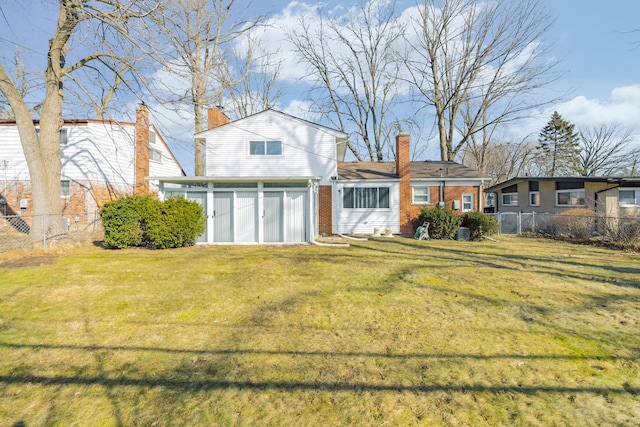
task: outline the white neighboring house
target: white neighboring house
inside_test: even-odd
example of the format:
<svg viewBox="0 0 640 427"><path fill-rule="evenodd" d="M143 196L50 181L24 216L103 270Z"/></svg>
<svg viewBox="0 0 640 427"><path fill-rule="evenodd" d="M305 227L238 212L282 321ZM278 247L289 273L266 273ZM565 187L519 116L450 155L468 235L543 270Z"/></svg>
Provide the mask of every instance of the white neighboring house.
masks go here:
<svg viewBox="0 0 640 427"><path fill-rule="evenodd" d="M121 196L133 194L137 182L142 182L150 175L184 175L184 171L155 127L148 124L148 114L145 107L141 106L137 113L137 123L91 120L65 120L61 133L61 202L65 212L93 212L105 203ZM5 203L0 204L0 214L32 213L30 178L15 120L0 120L0 195ZM158 193L158 181L149 181L149 193Z"/></svg>
<svg viewBox="0 0 640 427"><path fill-rule="evenodd" d="M318 235L346 233L371 234L375 228L389 229L395 234L412 235L420 209L440 204L463 210L482 210L483 181L489 177L453 162L409 162L410 136L403 133L396 138L397 162L364 162L358 163L344 162L347 146L347 134L272 109L232 122L219 110L209 110L209 130L195 135L196 141L204 140L206 157L204 176L189 177L167 176L153 176L160 184L160 198L182 196L202 203L207 216L206 231L198 240L203 243L237 244L266 243L295 243L312 242Z"/></svg>

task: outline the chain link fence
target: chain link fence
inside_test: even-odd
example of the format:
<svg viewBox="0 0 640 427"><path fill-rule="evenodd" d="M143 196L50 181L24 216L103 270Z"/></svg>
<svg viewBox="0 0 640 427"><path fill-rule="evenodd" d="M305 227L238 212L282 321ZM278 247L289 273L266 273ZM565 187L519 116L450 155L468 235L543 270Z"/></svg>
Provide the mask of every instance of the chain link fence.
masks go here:
<svg viewBox="0 0 640 427"><path fill-rule="evenodd" d="M102 240L103 232L99 214L95 212L67 213L60 215L20 215L0 216L0 253L16 249L20 249L30 251L36 249L48 250L54 245L61 242L91 242L97 240Z"/></svg>
<svg viewBox="0 0 640 427"><path fill-rule="evenodd" d="M569 212L557 214L545 213L532 213L502 212L488 215L496 217L499 223L499 234L510 235L519 235L525 233L532 233L552 235L565 235L579 239L585 239L597 237L621 243L640 243L640 217L611 217L595 215L579 215Z"/></svg>

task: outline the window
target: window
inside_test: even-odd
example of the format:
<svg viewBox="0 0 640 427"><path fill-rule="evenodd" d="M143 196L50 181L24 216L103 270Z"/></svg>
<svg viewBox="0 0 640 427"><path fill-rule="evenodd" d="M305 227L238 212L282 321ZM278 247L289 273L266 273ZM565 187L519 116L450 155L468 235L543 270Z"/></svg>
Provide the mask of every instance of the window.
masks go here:
<svg viewBox="0 0 640 427"><path fill-rule="evenodd" d="M430 187L412 187L412 204L430 204Z"/></svg>
<svg viewBox="0 0 640 427"><path fill-rule="evenodd" d="M68 143L68 129L61 129L60 132L60 145L65 147ZM40 143L40 128L36 128L35 130L36 132L38 143Z"/></svg>
<svg viewBox="0 0 640 427"><path fill-rule="evenodd" d="M584 190L577 189L575 190L560 190L556 192L556 206L581 206L586 204L585 198L585 194Z"/></svg>
<svg viewBox="0 0 640 427"><path fill-rule="evenodd" d="M529 206L540 206L540 196L539 191L530 191L529 194Z"/></svg>
<svg viewBox="0 0 640 427"><path fill-rule="evenodd" d="M619 207L631 207L640 206L640 189L619 189Z"/></svg>
<svg viewBox="0 0 640 427"><path fill-rule="evenodd" d="M151 131L149 133L149 143L151 144L155 144L156 140L156 136L155 132Z"/></svg>
<svg viewBox="0 0 640 427"><path fill-rule="evenodd" d="M282 141L250 141L250 155L262 155L277 156L282 155Z"/></svg>
<svg viewBox="0 0 640 427"><path fill-rule="evenodd" d="M60 189L61 197L70 197L70 181L68 180L61 180L60 183Z"/></svg>
<svg viewBox="0 0 640 427"><path fill-rule="evenodd" d="M153 148L149 148L149 156L150 160L162 163L162 155L161 151Z"/></svg>
<svg viewBox="0 0 640 427"><path fill-rule="evenodd" d="M389 208L389 187L365 187L361 188L357 187L345 187L343 191L343 207L350 209L362 209L366 208L371 209L381 208L382 209Z"/></svg>
<svg viewBox="0 0 640 427"><path fill-rule="evenodd" d="M474 210L474 195L470 193L463 193L462 196L462 211L465 212L470 212Z"/></svg>
<svg viewBox="0 0 640 427"><path fill-rule="evenodd" d="M502 193L502 205L505 206L518 206L518 194L516 193Z"/></svg>

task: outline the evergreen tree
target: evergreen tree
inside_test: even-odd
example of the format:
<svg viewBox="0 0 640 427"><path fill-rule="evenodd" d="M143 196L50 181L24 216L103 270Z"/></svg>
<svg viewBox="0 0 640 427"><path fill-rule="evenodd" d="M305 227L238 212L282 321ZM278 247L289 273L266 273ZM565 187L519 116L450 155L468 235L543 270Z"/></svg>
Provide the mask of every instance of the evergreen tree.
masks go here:
<svg viewBox="0 0 640 427"><path fill-rule="evenodd" d="M574 125L564 120L555 110L550 120L544 128L540 132L538 140L540 144L538 147L542 152L544 157L544 167L547 176L569 176L576 173L579 167L580 157L580 149L578 144L579 136L578 132L574 132Z"/></svg>

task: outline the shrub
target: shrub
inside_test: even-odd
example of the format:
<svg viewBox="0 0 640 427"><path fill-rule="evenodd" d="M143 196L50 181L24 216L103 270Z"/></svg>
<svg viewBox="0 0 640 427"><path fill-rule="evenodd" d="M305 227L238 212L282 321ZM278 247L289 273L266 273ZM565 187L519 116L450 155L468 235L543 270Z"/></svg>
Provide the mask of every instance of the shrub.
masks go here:
<svg viewBox="0 0 640 427"><path fill-rule="evenodd" d="M187 200L181 197L174 198L170 198L159 204L155 214L149 218L147 231L149 240L150 247L160 249L183 247L194 245L197 237L205 231L205 218L202 206L198 202Z"/></svg>
<svg viewBox="0 0 640 427"><path fill-rule="evenodd" d="M145 246L149 244L146 238L147 223L150 213L156 209L157 201L148 196L128 196L105 204L100 210L100 214L104 231L104 246L113 249L120 249L135 246Z"/></svg>
<svg viewBox="0 0 640 427"><path fill-rule="evenodd" d="M495 235L498 231L498 222L495 217L479 212L466 212L463 216L461 226L470 228L470 240L480 240L483 235Z"/></svg>
<svg viewBox="0 0 640 427"><path fill-rule="evenodd" d="M441 208L424 208L421 213L418 219L419 225L426 221L430 223L429 228L429 234L432 239L453 239L460 225L460 219L454 212L447 208L439 209Z"/></svg>
<svg viewBox="0 0 640 427"><path fill-rule="evenodd" d="M183 198L170 198L163 202L158 201L148 196L129 196L105 204L100 211L103 227L105 232L104 247L112 249L120 249L135 246L143 246L160 249L171 248L193 245L197 236L203 232L205 227L205 219L202 208L196 201L190 201Z"/></svg>
<svg viewBox="0 0 640 427"><path fill-rule="evenodd" d="M596 216L592 209L585 208L572 208L553 217L552 224L553 228L556 234L561 234L568 235L574 238L581 239L588 239L596 230Z"/></svg>

